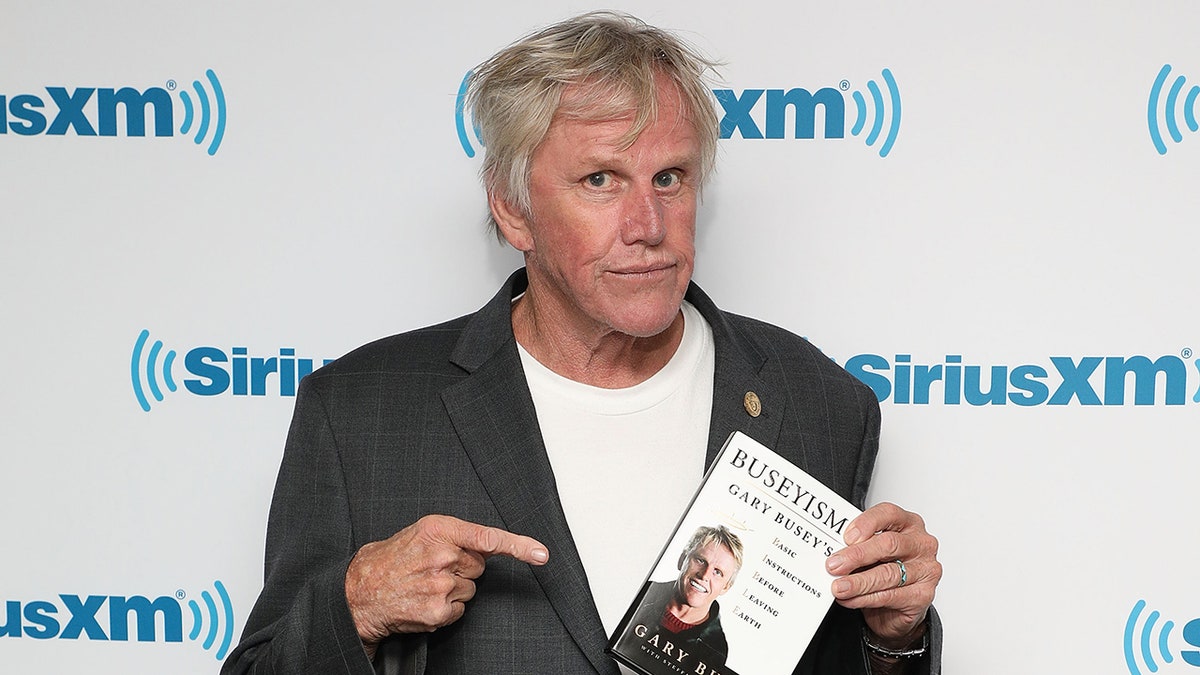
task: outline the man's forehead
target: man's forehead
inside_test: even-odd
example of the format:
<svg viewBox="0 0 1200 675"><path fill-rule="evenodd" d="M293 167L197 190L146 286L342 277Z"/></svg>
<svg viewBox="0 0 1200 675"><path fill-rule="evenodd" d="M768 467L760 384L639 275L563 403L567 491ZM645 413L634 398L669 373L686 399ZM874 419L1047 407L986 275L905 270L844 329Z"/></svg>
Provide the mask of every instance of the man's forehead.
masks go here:
<svg viewBox="0 0 1200 675"><path fill-rule="evenodd" d="M617 145L627 147L635 141L639 133L649 126L663 123L672 129L679 127L691 132L696 129L682 93L674 83L657 78L653 91L637 92L612 84L574 84L564 89L550 125L550 129L566 124L585 125L597 129L620 130L621 140Z"/></svg>
<svg viewBox="0 0 1200 675"><path fill-rule="evenodd" d="M719 553L731 558L736 558L729 547L719 542L709 542L709 543L694 550L692 555L699 555L711 557Z"/></svg>
<svg viewBox="0 0 1200 675"><path fill-rule="evenodd" d="M689 119L676 116L668 127L655 120L639 129L635 127L637 114L627 109L610 117L584 118L564 113L557 113L546 135L547 139L556 136L571 143L573 164L593 164L636 162L647 152L653 153L654 160L673 165L691 164L699 160L700 150L698 137Z"/></svg>

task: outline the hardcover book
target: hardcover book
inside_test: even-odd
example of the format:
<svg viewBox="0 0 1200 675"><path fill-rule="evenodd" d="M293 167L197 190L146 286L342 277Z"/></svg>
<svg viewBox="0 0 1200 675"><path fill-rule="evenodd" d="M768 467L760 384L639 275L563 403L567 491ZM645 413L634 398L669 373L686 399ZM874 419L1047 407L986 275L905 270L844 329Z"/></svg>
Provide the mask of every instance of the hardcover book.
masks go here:
<svg viewBox="0 0 1200 675"><path fill-rule="evenodd" d="M768 448L737 431L727 441L608 644L608 651L617 661L644 675L791 675L833 601L830 576L824 566L827 558L844 546L843 530L860 512L852 504Z"/></svg>

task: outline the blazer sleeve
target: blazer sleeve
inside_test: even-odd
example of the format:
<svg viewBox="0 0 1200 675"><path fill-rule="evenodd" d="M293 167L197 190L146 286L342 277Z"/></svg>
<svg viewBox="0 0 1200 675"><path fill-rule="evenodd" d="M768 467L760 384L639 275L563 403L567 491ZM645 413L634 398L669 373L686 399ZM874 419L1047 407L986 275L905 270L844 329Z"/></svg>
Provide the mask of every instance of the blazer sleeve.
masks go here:
<svg viewBox="0 0 1200 675"><path fill-rule="evenodd" d="M868 412L859 464L859 471L856 477L854 494L857 505L861 508L865 506L866 492L873 473L875 460L878 452L880 435L881 415L877 399L873 394L867 397ZM942 628L940 617L931 605L927 620L928 624L929 646L926 654L915 662L908 672L913 675L941 675ZM860 636L863 625L860 612L855 612L858 616L856 621L843 619L843 623L849 624L851 636ZM870 671L866 666L867 660L865 647L860 637L857 641L864 666L864 675L869 675ZM835 603L834 609L843 609Z"/></svg>
<svg viewBox="0 0 1200 675"><path fill-rule="evenodd" d="M861 611L844 608L835 601L793 675L871 675L866 649L861 638L864 625ZM863 398L865 409L863 433L852 490L852 503L864 509L879 447L881 421L881 414L876 398L871 395ZM932 606L928 614L929 647L928 652L911 665L908 675L941 675L942 625L937 613Z"/></svg>
<svg viewBox="0 0 1200 675"><path fill-rule="evenodd" d="M356 551L344 477L338 453L337 441L315 377L302 379L271 506L267 530L264 587L248 619L240 643L221 668L222 675L246 674L337 673L371 675L374 671L357 634L346 602L344 580L348 564Z"/></svg>

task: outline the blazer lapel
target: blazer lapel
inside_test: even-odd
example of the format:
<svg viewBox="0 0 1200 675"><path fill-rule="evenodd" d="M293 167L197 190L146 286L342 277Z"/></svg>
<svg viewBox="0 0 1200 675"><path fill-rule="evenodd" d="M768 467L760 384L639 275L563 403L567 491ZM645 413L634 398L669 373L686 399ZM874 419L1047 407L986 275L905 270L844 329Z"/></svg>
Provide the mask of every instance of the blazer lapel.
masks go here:
<svg viewBox="0 0 1200 675"><path fill-rule="evenodd" d="M753 343L739 335L709 297L693 283L684 297L697 308L714 331L715 362L713 398L708 447L706 454L706 468L711 465L733 431L741 431L771 449L777 446L786 407L786 397L781 394L762 377L762 369L768 358Z"/></svg>
<svg viewBox="0 0 1200 675"><path fill-rule="evenodd" d="M451 359L471 375L441 392L452 423L506 529L538 539L552 551L549 564L531 568L563 624L598 673L617 675L615 663L603 654L607 638L586 582L586 575L563 512L551 466L541 436L533 403L524 376L509 319L511 298L524 287L524 272L517 272L491 302L471 319Z"/></svg>

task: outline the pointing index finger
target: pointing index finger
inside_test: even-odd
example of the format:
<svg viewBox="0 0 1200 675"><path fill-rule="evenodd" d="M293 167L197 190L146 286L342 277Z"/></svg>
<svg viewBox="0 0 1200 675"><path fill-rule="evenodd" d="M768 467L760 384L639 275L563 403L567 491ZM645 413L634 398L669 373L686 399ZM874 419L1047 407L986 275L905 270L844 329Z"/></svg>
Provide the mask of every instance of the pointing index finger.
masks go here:
<svg viewBox="0 0 1200 675"><path fill-rule="evenodd" d="M448 542L456 545L465 550L473 551L487 557L494 555L505 555L529 564L542 565L548 561L549 553L545 546L533 538L512 533L496 527L490 527L455 519L454 524L443 532Z"/></svg>

